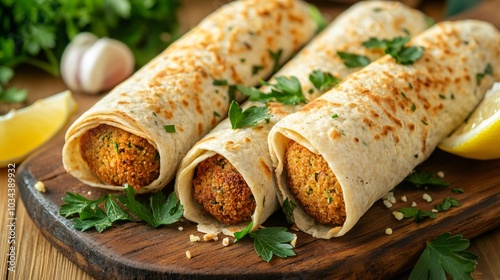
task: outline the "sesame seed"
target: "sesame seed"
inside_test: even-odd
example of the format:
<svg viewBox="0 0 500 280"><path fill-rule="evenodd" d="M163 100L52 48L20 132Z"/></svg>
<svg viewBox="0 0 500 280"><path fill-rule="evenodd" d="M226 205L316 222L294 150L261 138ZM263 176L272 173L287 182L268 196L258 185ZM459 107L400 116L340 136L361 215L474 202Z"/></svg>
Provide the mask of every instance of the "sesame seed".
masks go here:
<svg viewBox="0 0 500 280"><path fill-rule="evenodd" d="M385 230L385 234L387 235L391 235L393 232L392 228L388 228Z"/></svg>
<svg viewBox="0 0 500 280"><path fill-rule="evenodd" d="M432 203L432 197L426 193L424 193L422 197L423 199L430 203L431 201Z"/></svg>
<svg viewBox="0 0 500 280"><path fill-rule="evenodd" d="M192 256L190 251L188 249L185 253L187 258L190 259L191 259Z"/></svg>

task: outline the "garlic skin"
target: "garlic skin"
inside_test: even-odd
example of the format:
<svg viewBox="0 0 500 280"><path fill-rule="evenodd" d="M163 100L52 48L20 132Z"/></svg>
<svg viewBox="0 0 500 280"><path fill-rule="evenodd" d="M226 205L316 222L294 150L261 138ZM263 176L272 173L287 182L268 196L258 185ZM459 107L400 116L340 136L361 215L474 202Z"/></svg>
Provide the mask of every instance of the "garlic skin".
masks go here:
<svg viewBox="0 0 500 280"><path fill-rule="evenodd" d="M84 32L74 37L63 53L60 66L62 78L70 90L92 94L96 94L105 90L110 89L124 80L131 75L134 70L135 62L133 54L127 45L117 40L106 38L99 38L92 33Z"/></svg>

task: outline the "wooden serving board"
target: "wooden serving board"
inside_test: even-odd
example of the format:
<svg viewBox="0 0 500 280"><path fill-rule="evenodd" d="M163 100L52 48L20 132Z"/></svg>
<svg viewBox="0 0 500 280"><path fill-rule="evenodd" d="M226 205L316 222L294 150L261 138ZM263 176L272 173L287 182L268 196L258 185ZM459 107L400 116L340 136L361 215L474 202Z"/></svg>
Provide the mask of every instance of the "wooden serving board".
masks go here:
<svg viewBox="0 0 500 280"><path fill-rule="evenodd" d="M394 277L411 269L425 247L425 243L445 232L460 234L469 239L500 226L500 160L478 161L460 158L438 150L416 170L435 173L442 171L450 186L423 190L403 184L394 189L397 202L390 210L380 201L376 202L351 231L343 237L327 240L315 239L301 232L297 232L296 256L283 259L274 257L270 263L266 263L254 252L252 239L247 238L224 248L221 241L224 236L220 235L218 241L190 242L190 234L202 236L196 229L196 224L184 221L157 229L153 229L142 223L121 223L99 234L94 230L82 232L73 229L71 220L57 214L65 192L79 193L89 198L98 198L109 191L89 187L66 173L62 165L61 152L64 141L62 132L42 150L25 161L20 168L17 178L20 194L31 218L51 244L92 276L101 279L163 279L168 278L197 279L271 279L280 278L313 279L336 278L342 279L357 278L369 279ZM438 214L436 218L417 223L410 219L397 221L391 212L409 206L415 201L419 209L430 210L446 197L454 197L463 205ZM500 1L493 0L473 11L460 16L464 18L480 18L490 20L500 29L500 20L495 14L500 8ZM267 221L265 226L287 226L283 214L278 212ZM80 112L93 104L97 99L79 96ZM40 180L46 185L47 193L41 193L33 187ZM430 204L422 199L424 191L435 200ZM465 191L461 194L451 193L451 188L460 188ZM170 186L164 189L165 195L173 191ZM386 228L392 228L393 234L385 234ZM186 251L190 251L192 258L186 258ZM400 200L403 195L407 197L407 203Z"/></svg>

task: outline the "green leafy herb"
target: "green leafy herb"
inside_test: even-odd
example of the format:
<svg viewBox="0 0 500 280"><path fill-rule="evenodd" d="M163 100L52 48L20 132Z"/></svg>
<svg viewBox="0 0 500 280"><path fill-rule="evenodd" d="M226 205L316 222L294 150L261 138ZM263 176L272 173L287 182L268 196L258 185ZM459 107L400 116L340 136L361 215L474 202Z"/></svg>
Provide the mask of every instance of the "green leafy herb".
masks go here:
<svg viewBox="0 0 500 280"><path fill-rule="evenodd" d="M242 128L248 126L254 126L260 121L264 119L267 123L272 116L268 113L270 109L264 106L259 107L255 106L252 106L243 111L243 110L237 102L233 100L230 106L228 114L229 120L230 120L232 129Z"/></svg>
<svg viewBox="0 0 500 280"><path fill-rule="evenodd" d="M491 64L489 63L488 63L485 69L482 73L478 73L476 76L477 85L479 86L481 83L483 79L486 75L493 75L493 69Z"/></svg>
<svg viewBox="0 0 500 280"><path fill-rule="evenodd" d="M228 85L228 84L227 80L223 79L220 80L214 79L212 83L212 85L217 86L223 86Z"/></svg>
<svg viewBox="0 0 500 280"><path fill-rule="evenodd" d="M411 64L420 58L423 54L425 49L420 46L412 46L406 47L405 44L411 39L408 37L397 37L391 40L372 38L362 43L366 47L370 49L383 49L385 53L391 55L395 59L397 63L405 65Z"/></svg>
<svg viewBox="0 0 500 280"><path fill-rule="evenodd" d="M405 181L411 183L417 187L418 188L420 188L426 186L449 186L450 184L451 183L447 182L440 178L435 178L432 173L428 172L413 172L405 178Z"/></svg>
<svg viewBox="0 0 500 280"><path fill-rule="evenodd" d="M253 101L258 101L267 102L276 101L284 104L295 105L299 103L306 103L307 101L302 91L301 85L299 81L296 77L292 76L288 78L284 76L279 76L275 78L275 83L261 82L262 84L270 87L271 91L270 93L264 93L255 88L251 87L247 87L240 85L236 86L238 90L243 94L249 96L249 99Z"/></svg>
<svg viewBox="0 0 500 280"><path fill-rule="evenodd" d="M66 217L77 215L79 217L71 219L74 223L73 227L78 230L83 231L94 228L100 233L111 226L115 221L137 221L126 210L155 228L161 225L167 225L178 221L182 214L183 209L176 197L174 193L170 194L166 200L161 191L151 195L149 205L139 202L135 199L135 193L132 187L125 185L125 190L126 196L120 196L108 194L100 198L94 200L90 200L80 195L67 192L62 199L67 203L60 206L59 214ZM104 210L99 206L104 202Z"/></svg>
<svg viewBox="0 0 500 280"><path fill-rule="evenodd" d="M319 32L325 28L328 24L326 20L321 13L321 12L315 5L309 4L309 12L311 16L317 25L317 32Z"/></svg>
<svg viewBox="0 0 500 280"><path fill-rule="evenodd" d="M270 54L272 61L273 59L273 68L272 73L274 73L278 71L280 66L280 61L282 53L282 49L279 49L275 52L274 52L271 50L269 50L269 56Z"/></svg>
<svg viewBox="0 0 500 280"><path fill-rule="evenodd" d="M436 216L434 212L430 211L426 211L412 207L406 207L408 208L403 208L398 211L404 214L404 218L414 218L415 222L420 222L426 219L426 218L430 218L434 219Z"/></svg>
<svg viewBox="0 0 500 280"><path fill-rule="evenodd" d="M180 5L180 0L156 1L70 1L47 0L43 1L0 1L0 47L0 96L4 95L6 90L11 90L5 87L12 77L16 66L27 64L37 67L53 75L59 75L60 60L65 47L76 34L84 31L93 33L100 37L110 37L123 42L130 47L135 57L136 65L140 67L166 48L169 44L179 36L177 12ZM18 98L8 102L17 102ZM13 91L8 95L15 95Z"/></svg>
<svg viewBox="0 0 500 280"><path fill-rule="evenodd" d="M167 133L174 133L176 132L175 125L164 125L164 128Z"/></svg>
<svg viewBox="0 0 500 280"><path fill-rule="evenodd" d="M358 55L350 53L337 51L337 53L341 59L342 59L345 66L349 68L354 68L367 66L371 62L369 58L366 56L362 55Z"/></svg>
<svg viewBox="0 0 500 280"><path fill-rule="evenodd" d="M332 114L332 118L338 118L338 114L334 114L333 116Z"/></svg>
<svg viewBox="0 0 500 280"><path fill-rule="evenodd" d="M460 188L454 188L451 190L454 194L455 193L459 194L464 193L464 190Z"/></svg>
<svg viewBox="0 0 500 280"><path fill-rule="evenodd" d="M341 81L340 79L335 77L331 74L327 72L323 72L318 70L314 70L309 76L309 79L314 86L318 91L323 92L331 88L336 85Z"/></svg>
<svg viewBox="0 0 500 280"><path fill-rule="evenodd" d="M286 217L288 223L293 224L294 222L293 212L296 207L296 205L291 201L287 198L283 201L282 209Z"/></svg>
<svg viewBox="0 0 500 280"><path fill-rule="evenodd" d="M256 75L259 71L264 69L264 66L260 65L253 65L252 68L252 75Z"/></svg>
<svg viewBox="0 0 500 280"><path fill-rule="evenodd" d="M285 258L291 256L295 256L295 252L293 251L293 247L290 243L296 236L295 234L288 232L285 227L274 227L264 228L251 232L250 229L254 226L252 221L243 231L234 233L236 243L238 241L247 235L254 239L254 248L257 253L264 261L269 262L272 258L275 255L281 258Z"/></svg>
<svg viewBox="0 0 500 280"><path fill-rule="evenodd" d="M451 233L444 233L431 242L427 242L427 245L412 271L409 277L409 280L425 279L447 279L447 275L451 277L451 279L472 279L471 274L474 270L478 256L473 253L465 250L470 246L470 240L464 239L462 235L457 235L451 236Z"/></svg>
<svg viewBox="0 0 500 280"><path fill-rule="evenodd" d="M461 206L461 203L457 200L453 198L449 197L445 197L447 198L444 198L442 203L438 204L435 208L440 212L446 211L447 210L452 207L456 207Z"/></svg>

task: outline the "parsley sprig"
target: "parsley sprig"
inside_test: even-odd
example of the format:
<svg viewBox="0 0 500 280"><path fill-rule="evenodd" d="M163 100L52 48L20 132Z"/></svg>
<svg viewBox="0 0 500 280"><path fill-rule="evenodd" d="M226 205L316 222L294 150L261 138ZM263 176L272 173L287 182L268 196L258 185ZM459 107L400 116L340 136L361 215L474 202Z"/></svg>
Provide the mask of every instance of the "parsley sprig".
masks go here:
<svg viewBox="0 0 500 280"><path fill-rule="evenodd" d="M100 198L93 200L88 199L79 194L67 192L65 196L61 198L67 203L62 205L58 214L66 217L77 216L79 217L71 219L74 223L73 227L78 230L83 231L94 228L100 233L106 229L112 226L114 222L121 221L132 221L136 222L142 220L154 228L164 225L172 224L178 221L182 215L183 211L183 207L177 199L175 193L171 193L167 199L160 190L149 197L149 203L136 200L135 195L135 191L131 186L124 185L125 196L117 195L107 194ZM104 209L100 208L104 202ZM139 219L134 218L133 215Z"/></svg>
<svg viewBox="0 0 500 280"><path fill-rule="evenodd" d="M228 112L228 116L233 130L239 128L250 126L255 126L259 121L264 120L268 123L272 115L269 114L269 109L265 106L251 106L244 111L237 102L233 100L230 105L230 107Z"/></svg>
<svg viewBox="0 0 500 280"><path fill-rule="evenodd" d="M476 262L478 256L473 253L465 250L470 246L470 240L464 239L462 235L455 235L453 236L449 233L444 233L434 240L430 242L428 242L426 247L409 276L409 280L424 279L446 279L448 274L453 279L472 279L471 274L474 271Z"/></svg>
<svg viewBox="0 0 500 280"><path fill-rule="evenodd" d="M406 218L413 218L416 222L420 222L426 219L426 218L430 218L434 219L437 215L435 213L431 211L427 211L419 209L412 207L407 207L399 210L399 212L403 213L405 219Z"/></svg>
<svg viewBox="0 0 500 280"><path fill-rule="evenodd" d="M342 80L338 78L327 72L319 71L320 70L315 70L309 75L309 79L313 85L319 92L323 92L337 85L337 84Z"/></svg>
<svg viewBox="0 0 500 280"><path fill-rule="evenodd" d="M295 105L299 103L306 103L307 101L302 91L300 81L296 77L292 76L288 77L282 76L274 77L275 81L274 83L269 82L261 81L261 84L270 87L271 92L267 93L262 92L256 88L252 87L248 87L241 85L236 86L238 90L243 94L249 96L249 99L253 101L270 102L274 101L289 105Z"/></svg>
<svg viewBox="0 0 500 280"><path fill-rule="evenodd" d="M354 68L367 66L371 62L369 58L367 56L354 54L352 53L337 51L337 53L342 60L345 66L349 68Z"/></svg>
<svg viewBox="0 0 500 280"><path fill-rule="evenodd" d="M412 64L416 61L424 54L425 48L421 46L405 46L407 42L411 41L409 37L397 37L391 40L384 39L372 38L362 43L366 48L371 49L383 49L385 53L390 55L395 59L397 63L404 65Z"/></svg>
<svg viewBox="0 0 500 280"><path fill-rule="evenodd" d="M251 223L243 230L234 234L235 238L235 243L247 235L254 239L254 247L257 254L265 261L269 263L274 254L275 255L281 258L285 258L291 256L295 256L295 252L293 251L293 247L290 243L295 237L296 235L287 231L286 227L272 227L264 228L251 232L249 231L253 226L253 222L249 222Z"/></svg>
<svg viewBox="0 0 500 280"><path fill-rule="evenodd" d="M447 182L440 178L435 178L432 173L428 172L413 172L405 178L405 181L410 183L414 185L418 188L424 187L427 186L449 186L450 184L451 183Z"/></svg>

